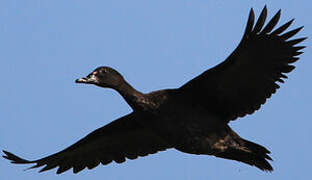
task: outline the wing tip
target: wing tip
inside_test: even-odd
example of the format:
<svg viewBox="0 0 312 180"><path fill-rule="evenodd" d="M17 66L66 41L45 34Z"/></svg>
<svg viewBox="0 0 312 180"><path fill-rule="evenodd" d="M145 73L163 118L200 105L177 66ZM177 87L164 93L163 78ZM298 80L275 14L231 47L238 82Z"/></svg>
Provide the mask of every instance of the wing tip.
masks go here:
<svg viewBox="0 0 312 180"><path fill-rule="evenodd" d="M2 157L6 159L11 161L11 163L18 164L26 164L33 163L33 162L19 157L15 155L14 154L4 150L1 151L6 155L2 155Z"/></svg>
<svg viewBox="0 0 312 180"><path fill-rule="evenodd" d="M268 9L267 11L267 5L265 3L263 10L262 8L261 14L267 14Z"/></svg>
<svg viewBox="0 0 312 180"><path fill-rule="evenodd" d="M293 47L298 44L306 40L308 38L306 37L301 37L303 38L299 38L287 41L287 43L288 45Z"/></svg>
<svg viewBox="0 0 312 180"><path fill-rule="evenodd" d="M264 34L266 34L272 31L273 28L275 27L279 20L281 15L281 9L279 9L279 10L271 19L263 29L260 33L263 35Z"/></svg>
<svg viewBox="0 0 312 180"><path fill-rule="evenodd" d="M279 9L277 13L277 14L281 14L282 9Z"/></svg>
<svg viewBox="0 0 312 180"><path fill-rule="evenodd" d="M260 14L260 16L259 16L255 26L253 30L251 31L254 33L259 33L263 27L263 26L265 23L267 16L267 10L266 5L265 5Z"/></svg>
<svg viewBox="0 0 312 180"><path fill-rule="evenodd" d="M252 31L254 25L255 15L253 8L251 8L249 14L248 18L247 23L244 34L244 38L246 38Z"/></svg>
<svg viewBox="0 0 312 180"><path fill-rule="evenodd" d="M304 26L301 26L293 30L287 32L279 36L284 40L286 40L294 36L304 28Z"/></svg>
<svg viewBox="0 0 312 180"><path fill-rule="evenodd" d="M265 3L263 10L261 11L267 11L267 5Z"/></svg>
<svg viewBox="0 0 312 180"><path fill-rule="evenodd" d="M295 18L292 19L281 26L275 30L270 34L274 35L277 35L283 32L294 22Z"/></svg>
<svg viewBox="0 0 312 180"><path fill-rule="evenodd" d="M249 17L248 22L248 24L251 19L252 21L252 25L254 23L255 13L254 14L254 10L255 9L251 8L249 13Z"/></svg>
<svg viewBox="0 0 312 180"><path fill-rule="evenodd" d="M304 29L305 26L303 26L305 25L301 26L298 28L300 32L303 28Z"/></svg>
<svg viewBox="0 0 312 180"><path fill-rule="evenodd" d="M251 6L250 13L248 14L254 13L254 10Z"/></svg>

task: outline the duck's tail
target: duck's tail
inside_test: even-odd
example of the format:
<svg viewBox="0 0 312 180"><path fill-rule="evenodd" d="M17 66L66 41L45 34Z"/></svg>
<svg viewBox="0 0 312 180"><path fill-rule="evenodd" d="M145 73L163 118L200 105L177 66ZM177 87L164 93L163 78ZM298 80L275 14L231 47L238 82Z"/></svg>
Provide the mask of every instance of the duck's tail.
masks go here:
<svg viewBox="0 0 312 180"><path fill-rule="evenodd" d="M225 151L215 154L215 156L227 159L236 160L250 165L255 166L261 170L270 172L274 170L268 161L273 159L267 154L270 154L270 151L266 149L266 148L262 146L244 139L238 136L234 131L230 129L231 142L232 141L233 141L232 145L228 146L228 147Z"/></svg>

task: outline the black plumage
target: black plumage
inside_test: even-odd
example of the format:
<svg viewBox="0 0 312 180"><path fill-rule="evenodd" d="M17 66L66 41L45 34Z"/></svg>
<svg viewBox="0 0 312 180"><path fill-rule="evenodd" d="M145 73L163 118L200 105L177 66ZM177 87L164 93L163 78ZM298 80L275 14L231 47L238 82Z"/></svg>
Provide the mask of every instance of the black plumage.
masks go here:
<svg viewBox="0 0 312 180"><path fill-rule="evenodd" d="M100 164L106 165L113 161L121 163L128 159L134 159L171 148L184 152L194 154L204 154L243 162L265 171L273 171L272 167L267 160L273 160L268 156L270 152L262 146L246 140L237 135L228 125L229 121L251 114L260 108L266 101L280 87L278 83L283 83L287 73L291 72L296 67L291 64L298 60L304 46L295 46L306 39L302 38L288 40L300 31L302 27L286 32L293 20L273 30L278 22L281 14L281 10L264 26L267 14L266 6L254 26L255 19L253 10L251 9L244 35L240 43L233 53L222 63L206 71L179 88L161 90L145 94L138 91L126 82L120 73L110 67L99 67L86 77L76 80L77 83L93 84L101 87L112 88L118 91L132 108L133 112L112 122L105 126L96 130L66 149L50 156L38 160L28 161L6 151L3 157L17 164L35 164L32 168L43 167L40 172L58 167L57 174L73 168L74 174L86 168L91 169Z"/></svg>

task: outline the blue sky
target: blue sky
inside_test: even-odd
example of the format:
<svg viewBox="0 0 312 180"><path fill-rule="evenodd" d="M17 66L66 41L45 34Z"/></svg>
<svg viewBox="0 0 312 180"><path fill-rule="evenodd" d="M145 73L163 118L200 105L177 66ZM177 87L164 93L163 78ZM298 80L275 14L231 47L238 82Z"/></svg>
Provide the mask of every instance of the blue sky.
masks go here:
<svg viewBox="0 0 312 180"><path fill-rule="evenodd" d="M292 28L304 25L304 29L299 35L312 37L311 2L302 0L294 1L288 0L280 1L258 0L247 1L187 0L99 0L87 1L79 0L55 1L31 0L26 1L12 0L1 0L0 5L0 75L1 79L0 100L1 127L0 132L0 149L6 149L28 159L36 159L59 151L75 142L92 131L131 111L123 99L114 91L91 86L75 84L74 80L89 73L98 66L105 65L114 67L136 88L144 93L158 89L178 87L202 72L224 60L236 47L242 36L250 8L253 7L257 16L267 3L269 18L282 8L281 23L296 17ZM39 174L36 170L22 171L29 166L12 165L1 157L0 162L0 180L22 180L115 179L119 180L132 179L177 179L186 180L227 179L306 179L310 176L312 140L311 103L311 69L312 63L311 38L302 43L308 46L286 83L258 112L230 124L242 137L265 146L272 152L274 173L266 173L241 163L208 156L199 156L184 154L175 150L171 150L135 160L130 160L123 164L111 164L107 166L99 166L91 171L85 170L76 175L69 171L61 175L56 175L54 170Z"/></svg>

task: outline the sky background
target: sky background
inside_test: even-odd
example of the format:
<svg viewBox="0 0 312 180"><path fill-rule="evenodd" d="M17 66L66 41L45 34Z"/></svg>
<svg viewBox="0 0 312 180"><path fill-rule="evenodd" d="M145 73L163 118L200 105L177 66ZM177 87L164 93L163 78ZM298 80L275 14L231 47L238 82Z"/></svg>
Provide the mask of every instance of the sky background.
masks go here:
<svg viewBox="0 0 312 180"><path fill-rule="evenodd" d="M247 165L233 161L207 156L188 155L174 150L170 150L135 160L129 160L122 164L111 163L107 166L99 166L92 170L85 170L75 175L71 170L61 175L56 175L54 170L39 174L36 170L22 171L30 166L10 164L7 160L0 158L0 180L67 180L104 179L111 180L144 179L214 180L229 179L253 180L262 179L305 180L311 178L312 121L310 116L312 103L311 86L312 51L311 46L312 30L311 11L312 3L307 0L281 0L271 1L267 0L233 1L203 0L68 0L29 0L25 1L15 0L0 0L0 76L1 80L0 97L0 149L8 150L28 159L37 159L59 151L72 144L92 131L132 111L116 91L74 83L75 79L86 75L99 65L114 66L136 88L144 93L159 89L178 87L207 69L223 61L235 48L239 42L244 31L250 8L254 8L257 17L266 3L268 8L268 16L272 17L278 10L283 9L280 24L293 18L297 18L290 29L304 25L304 30L295 37L306 36L311 37L302 44L309 46L296 64L297 68L289 75L289 79L273 97L257 112L252 115L230 123L231 127L243 137L267 147L272 153L274 173L266 173Z"/></svg>

